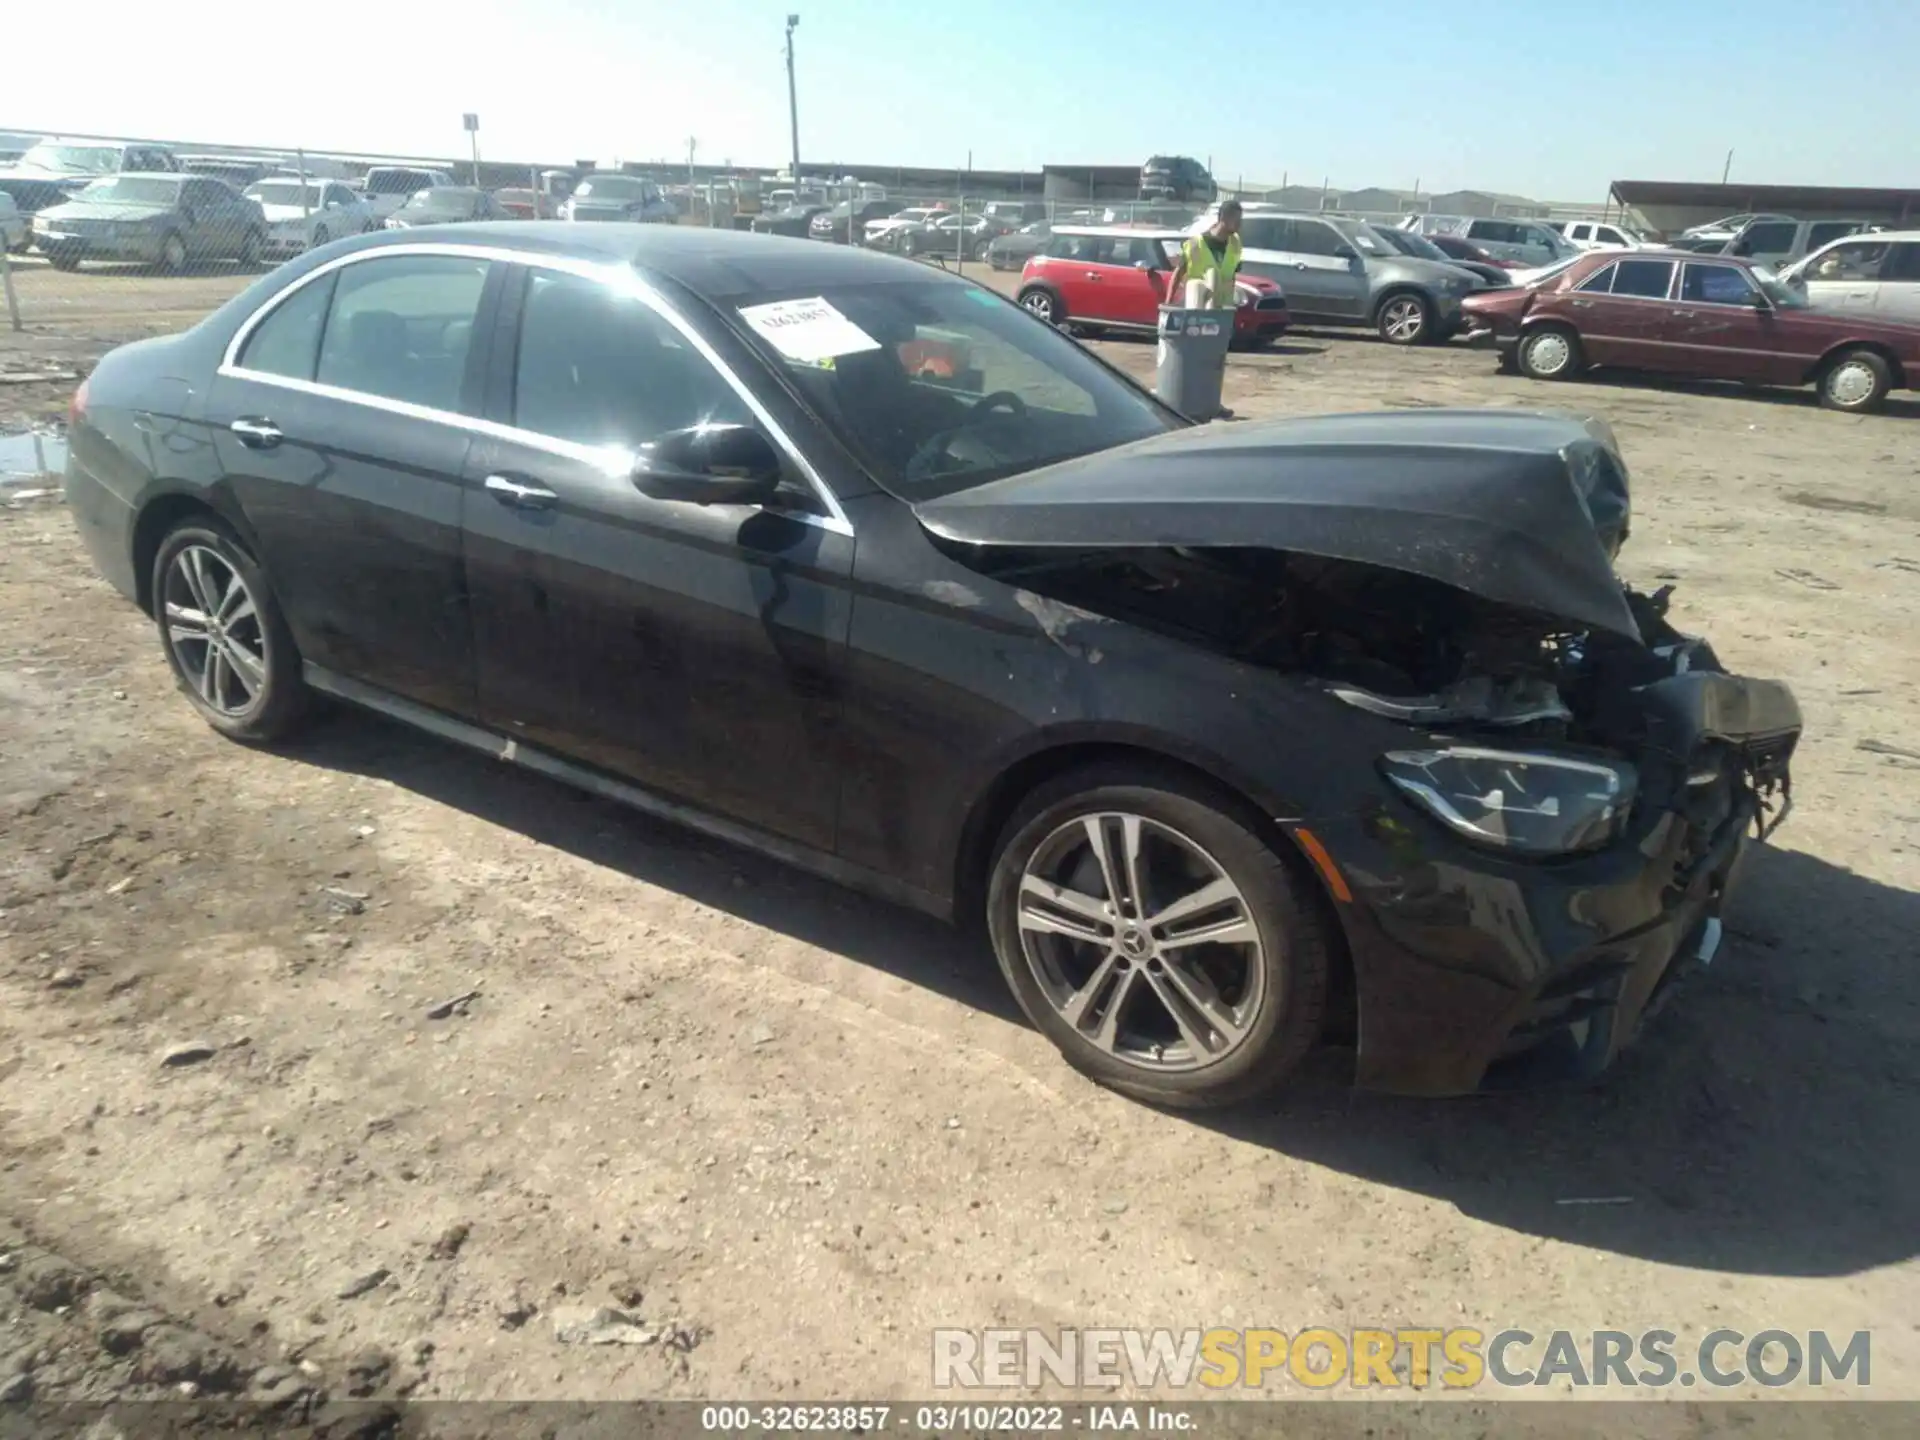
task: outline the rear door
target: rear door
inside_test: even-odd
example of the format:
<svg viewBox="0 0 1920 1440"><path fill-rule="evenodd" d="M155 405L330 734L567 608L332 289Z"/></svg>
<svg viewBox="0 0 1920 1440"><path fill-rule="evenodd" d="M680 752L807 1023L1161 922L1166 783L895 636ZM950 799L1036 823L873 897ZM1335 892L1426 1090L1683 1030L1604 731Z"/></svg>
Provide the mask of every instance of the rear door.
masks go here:
<svg viewBox="0 0 1920 1440"><path fill-rule="evenodd" d="M1567 312L1574 317L1588 358L1594 363L1657 370L1670 368L1669 333L1674 323L1669 302L1676 266L1674 261L1623 258L1588 277L1565 301Z"/></svg>
<svg viewBox="0 0 1920 1440"><path fill-rule="evenodd" d="M1800 223L1792 220L1752 222L1731 244L1727 253L1775 268L1794 256L1802 231Z"/></svg>
<svg viewBox="0 0 1920 1440"><path fill-rule="evenodd" d="M483 718L496 730L624 776L660 793L822 849L831 848L839 785L834 735L850 606L852 532L791 451L790 502L764 507L675 503L644 496L631 481L634 448L667 431L709 421L757 425L781 443L779 430L716 362L716 351L653 295L559 269L530 266L511 271L488 389L489 433L477 439L467 465L465 540Z"/></svg>
<svg viewBox="0 0 1920 1440"><path fill-rule="evenodd" d="M238 338L233 360L218 371L206 402L219 466L250 524L303 657L312 664L451 713L473 712L473 667L461 553L461 474L479 405L479 348L471 341L489 290L490 262L470 255L397 254L376 250L296 286Z"/></svg>

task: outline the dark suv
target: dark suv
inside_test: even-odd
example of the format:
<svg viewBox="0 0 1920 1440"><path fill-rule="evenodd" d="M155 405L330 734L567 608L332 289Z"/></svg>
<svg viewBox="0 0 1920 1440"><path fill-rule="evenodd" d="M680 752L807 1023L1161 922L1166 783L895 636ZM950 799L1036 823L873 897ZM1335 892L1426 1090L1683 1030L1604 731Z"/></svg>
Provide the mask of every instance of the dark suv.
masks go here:
<svg viewBox="0 0 1920 1440"><path fill-rule="evenodd" d="M1147 200L1164 200L1210 202L1217 197L1217 185L1205 166L1190 157L1154 156L1141 169L1140 198Z"/></svg>

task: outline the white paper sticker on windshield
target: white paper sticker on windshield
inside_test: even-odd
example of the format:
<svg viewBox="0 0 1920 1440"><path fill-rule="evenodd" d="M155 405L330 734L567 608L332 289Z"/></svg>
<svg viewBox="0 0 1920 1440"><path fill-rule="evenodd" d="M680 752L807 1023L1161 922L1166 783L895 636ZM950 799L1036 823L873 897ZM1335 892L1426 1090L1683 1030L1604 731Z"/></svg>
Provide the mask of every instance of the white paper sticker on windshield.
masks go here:
<svg viewBox="0 0 1920 1440"><path fill-rule="evenodd" d="M747 323L764 336L786 357L804 363L814 364L840 356L880 349L879 344L823 298L811 297L746 307L738 312Z"/></svg>

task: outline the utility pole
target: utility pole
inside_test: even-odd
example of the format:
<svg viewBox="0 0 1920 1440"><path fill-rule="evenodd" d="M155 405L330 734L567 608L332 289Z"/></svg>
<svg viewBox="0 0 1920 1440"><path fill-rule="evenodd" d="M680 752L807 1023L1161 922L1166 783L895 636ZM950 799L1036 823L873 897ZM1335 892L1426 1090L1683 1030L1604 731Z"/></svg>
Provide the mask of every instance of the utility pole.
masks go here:
<svg viewBox="0 0 1920 1440"><path fill-rule="evenodd" d="M472 183L477 189L480 184L480 158L478 144L479 118L477 113L469 112L462 115L463 127L469 135L471 149L472 171Z"/></svg>
<svg viewBox="0 0 1920 1440"><path fill-rule="evenodd" d="M697 137L689 137L687 141L687 167L688 183L690 187L695 183L695 155L697 147Z"/></svg>
<svg viewBox="0 0 1920 1440"><path fill-rule="evenodd" d="M1723 174L1721 183L1725 185L1728 181L1734 151L1731 147L1727 153L1723 170Z"/></svg>
<svg viewBox="0 0 1920 1440"><path fill-rule="evenodd" d="M797 106L797 89L795 77L794 32L800 21L798 13L789 13L786 18L785 34L786 46L786 63L789 88L792 178L797 193L800 182L800 151L798 135Z"/></svg>

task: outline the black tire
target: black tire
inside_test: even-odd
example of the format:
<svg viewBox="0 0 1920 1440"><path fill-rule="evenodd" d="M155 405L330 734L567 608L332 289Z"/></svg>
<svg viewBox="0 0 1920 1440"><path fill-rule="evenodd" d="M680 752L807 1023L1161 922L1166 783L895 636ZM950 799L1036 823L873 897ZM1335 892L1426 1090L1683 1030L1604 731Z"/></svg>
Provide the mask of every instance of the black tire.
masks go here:
<svg viewBox="0 0 1920 1440"><path fill-rule="evenodd" d="M258 229L250 228L244 232L236 257L237 264L243 269L253 269L258 268L265 238Z"/></svg>
<svg viewBox="0 0 1920 1440"><path fill-rule="evenodd" d="M157 268L166 274L177 275L184 273L188 265L188 252L183 238L176 232L170 231L161 239L160 256Z"/></svg>
<svg viewBox="0 0 1920 1440"><path fill-rule="evenodd" d="M1431 343L1434 329L1433 308L1425 296L1413 291L1398 291L1389 295L1382 301L1375 318L1377 332L1382 340L1389 344L1403 346Z"/></svg>
<svg viewBox="0 0 1920 1440"><path fill-rule="evenodd" d="M249 743L269 743L291 734L306 716L312 699L302 677L301 659L270 584L261 567L234 533L216 519L196 517L179 525L163 539L154 558L151 587L156 628L169 665L182 691L207 724L230 738ZM170 596L192 604L193 586L183 573L176 578L176 562L194 550L213 553L241 583L252 606L254 624L238 619L225 633L250 654L263 658L261 682L248 702L238 707L219 706L207 696L207 666L194 671L181 652L211 657L212 647L186 638L176 643L176 633L184 629L169 610ZM236 668L226 661L226 694L238 699ZM223 689L217 667L211 684L216 691Z"/></svg>
<svg viewBox="0 0 1920 1440"><path fill-rule="evenodd" d="M898 248L901 255L908 257L916 256L920 248L918 236L909 232L900 239Z"/></svg>
<svg viewBox="0 0 1920 1440"><path fill-rule="evenodd" d="M309 248L318 248L330 242L330 236L324 225L316 228Z"/></svg>
<svg viewBox="0 0 1920 1440"><path fill-rule="evenodd" d="M1066 312L1063 302L1057 292L1045 286L1035 285L1024 288L1017 296L1017 303L1037 318L1051 325L1062 326L1066 323Z"/></svg>
<svg viewBox="0 0 1920 1440"><path fill-rule="evenodd" d="M1099 1083L1141 1100L1170 1107L1201 1108L1239 1103L1281 1086L1321 1036L1328 998L1331 937L1307 882L1259 834L1257 819L1229 795L1181 772L1116 761L1073 771L1041 786L1021 804L1008 823L995 853L986 900L988 927L1001 970L1026 1014L1074 1067ZM1244 1021L1243 1036L1216 1059L1187 1069L1170 1069L1103 1049L1067 1020L1043 986L1023 944L1019 910L1026 867L1059 835L1072 835L1075 821L1104 812L1133 815L1198 847L1237 890L1258 937L1258 955L1240 960L1247 987L1256 969L1261 983L1256 999L1240 988L1241 1001L1254 1006ZM1135 979L1121 1010L1173 1022L1158 997L1166 975L1157 954L1139 965L1163 981ZM1209 977L1218 999L1231 993ZM1117 939L1111 955L1124 972Z"/></svg>
<svg viewBox="0 0 1920 1440"><path fill-rule="evenodd" d="M1577 377L1586 365L1577 333L1564 325L1542 325L1524 332L1514 348L1514 364L1520 373L1532 379L1547 381L1567 380Z"/></svg>
<svg viewBox="0 0 1920 1440"><path fill-rule="evenodd" d="M1892 370L1883 356L1873 350L1858 347L1836 354L1822 370L1818 382L1819 401L1823 407L1847 413L1868 413L1881 408L1892 385Z"/></svg>

